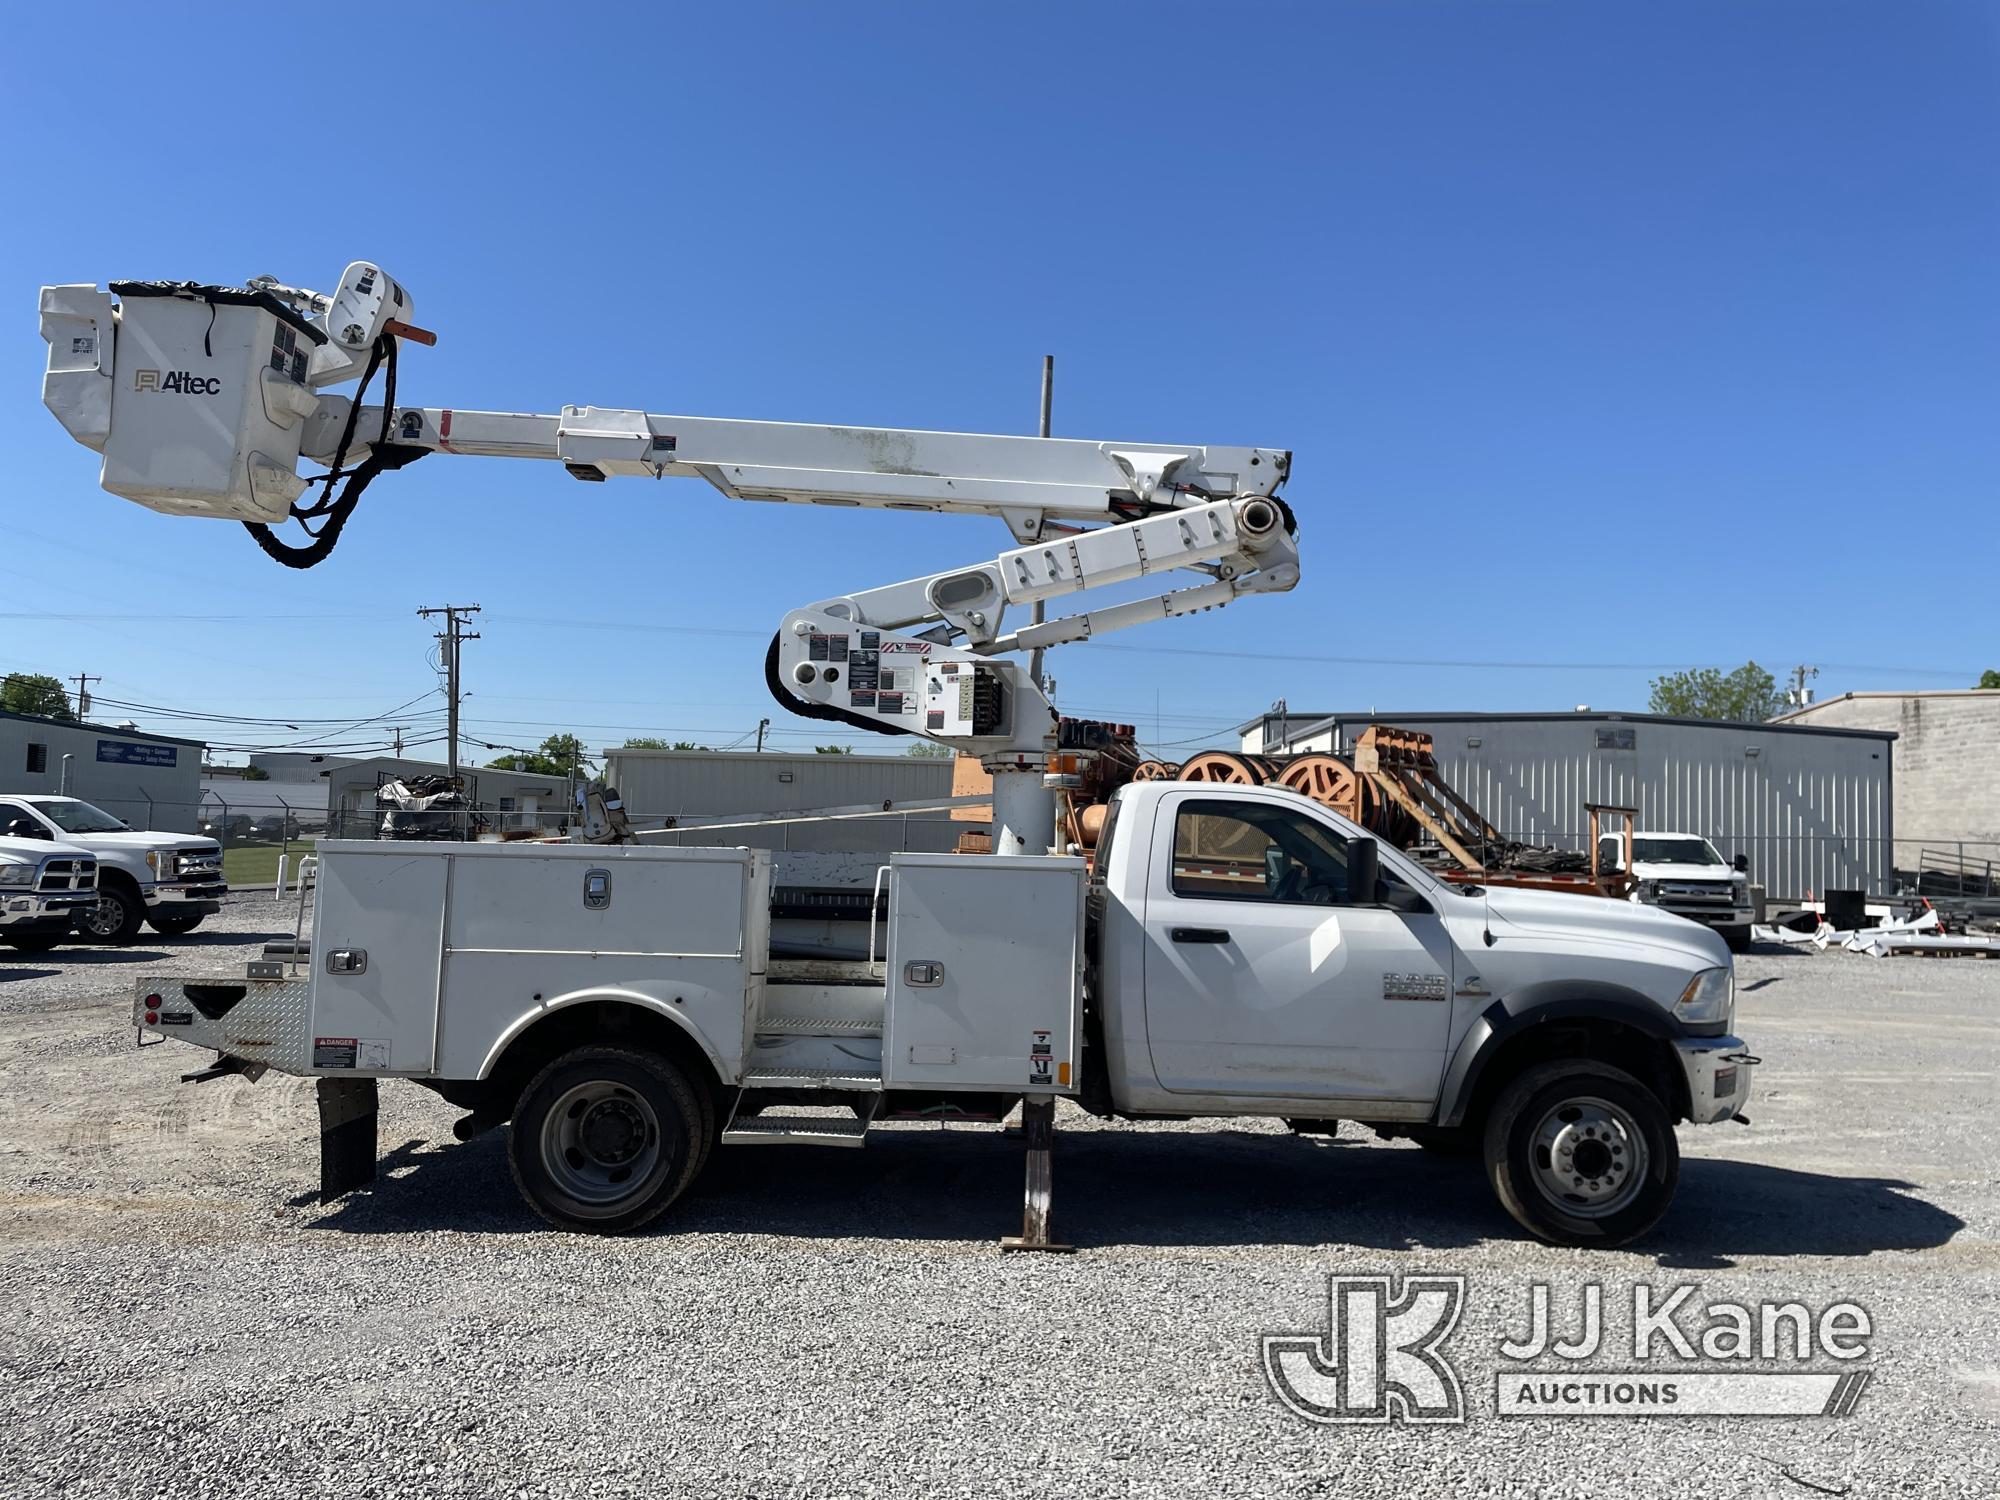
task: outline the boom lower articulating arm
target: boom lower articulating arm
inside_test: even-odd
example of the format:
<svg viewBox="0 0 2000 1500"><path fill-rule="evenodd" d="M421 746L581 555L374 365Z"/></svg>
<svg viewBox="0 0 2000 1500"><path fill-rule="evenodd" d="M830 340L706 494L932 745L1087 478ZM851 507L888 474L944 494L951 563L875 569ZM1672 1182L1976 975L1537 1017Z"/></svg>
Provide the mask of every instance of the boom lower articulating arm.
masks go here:
<svg viewBox="0 0 2000 1500"><path fill-rule="evenodd" d="M1289 472L1289 453L1275 449L1118 443L697 418L583 406L551 416L399 406L395 386L399 341L435 342L413 323L409 295L375 265L351 264L331 297L261 279L242 289L144 281L42 288L41 330L50 347L43 399L75 439L102 454L102 487L158 511L243 521L280 560L306 567L325 557L371 478L432 453L556 460L576 479L701 477L730 498L999 516L1018 544L988 561L820 601L784 617L766 667L773 694L794 711L887 733L909 732L980 756L995 771L1041 769L1055 714L1023 668L997 657L1224 605L1245 594L1291 589L1299 577L1293 522L1278 492ZM1183 568L1206 578L1204 583L1004 632L1006 608ZM296 518L314 539L301 548L279 541L268 528ZM376 373L386 376L380 404L361 404ZM323 475L300 476L300 459L326 466ZM325 388L360 380L351 398Z"/></svg>

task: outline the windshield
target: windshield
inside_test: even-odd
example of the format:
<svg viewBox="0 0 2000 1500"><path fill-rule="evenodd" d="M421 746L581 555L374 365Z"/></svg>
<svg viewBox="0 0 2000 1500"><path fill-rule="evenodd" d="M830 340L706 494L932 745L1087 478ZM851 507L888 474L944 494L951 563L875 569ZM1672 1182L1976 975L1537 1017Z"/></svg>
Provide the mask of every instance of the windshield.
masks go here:
<svg viewBox="0 0 2000 1500"><path fill-rule="evenodd" d="M1647 864L1664 863L1721 867L1726 863L1708 841L1698 837L1636 836L1633 841L1635 863ZM1601 841L1601 861L1616 867L1622 854L1622 839L1607 838Z"/></svg>
<svg viewBox="0 0 2000 1500"><path fill-rule="evenodd" d="M37 800L30 803L34 810L66 832L79 834L129 831L129 825L90 804L81 802L50 802Z"/></svg>

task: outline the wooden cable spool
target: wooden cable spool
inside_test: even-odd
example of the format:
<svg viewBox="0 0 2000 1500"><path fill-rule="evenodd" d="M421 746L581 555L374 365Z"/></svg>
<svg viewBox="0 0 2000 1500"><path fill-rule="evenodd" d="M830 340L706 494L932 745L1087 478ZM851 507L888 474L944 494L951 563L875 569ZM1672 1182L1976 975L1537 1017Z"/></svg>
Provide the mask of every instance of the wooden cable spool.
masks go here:
<svg viewBox="0 0 2000 1500"><path fill-rule="evenodd" d="M1274 763L1259 757L1220 751L1206 751L1195 755L1181 766L1178 779L1182 781L1254 786L1260 786L1270 780L1275 769Z"/></svg>
<svg viewBox="0 0 2000 1500"><path fill-rule="evenodd" d="M1373 787L1346 762L1330 754L1314 753L1299 756L1283 766L1276 783L1326 806L1364 827L1371 827L1368 813L1378 800Z"/></svg>
<svg viewBox="0 0 2000 1500"><path fill-rule="evenodd" d="M1147 760L1142 762L1134 769L1131 780L1138 781L1171 780L1178 778L1181 770L1180 764L1156 760Z"/></svg>

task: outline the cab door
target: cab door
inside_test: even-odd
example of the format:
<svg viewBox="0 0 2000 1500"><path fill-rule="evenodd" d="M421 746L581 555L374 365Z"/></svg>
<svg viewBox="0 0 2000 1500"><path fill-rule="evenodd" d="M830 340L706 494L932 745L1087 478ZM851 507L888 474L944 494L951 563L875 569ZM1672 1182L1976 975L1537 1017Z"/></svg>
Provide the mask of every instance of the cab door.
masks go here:
<svg viewBox="0 0 2000 1500"><path fill-rule="evenodd" d="M1193 1094L1423 1102L1435 1100L1444 1061L1454 977L1453 947L1430 900L1383 865L1375 892L1349 891L1346 850L1359 831L1303 802L1229 795L1218 789L1169 795L1159 802L1145 900L1144 1002L1149 1053L1163 1090Z"/></svg>

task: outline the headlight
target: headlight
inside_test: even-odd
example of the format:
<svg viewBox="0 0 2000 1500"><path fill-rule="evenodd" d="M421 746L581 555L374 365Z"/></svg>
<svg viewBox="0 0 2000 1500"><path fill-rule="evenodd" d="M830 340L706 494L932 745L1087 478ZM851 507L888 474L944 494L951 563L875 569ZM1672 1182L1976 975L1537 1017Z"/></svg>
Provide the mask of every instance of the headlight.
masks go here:
<svg viewBox="0 0 2000 1500"><path fill-rule="evenodd" d="M32 865L12 863L0 866L0 885L9 886L22 886L31 885L35 878L37 867Z"/></svg>
<svg viewBox="0 0 2000 1500"><path fill-rule="evenodd" d="M148 867L157 877L161 872L161 854L157 851L149 851L144 858Z"/></svg>
<svg viewBox="0 0 2000 1500"><path fill-rule="evenodd" d="M1689 982L1675 1008L1676 1016L1685 1023L1694 1024L1728 1023L1733 1013L1733 969L1726 967L1702 970Z"/></svg>

